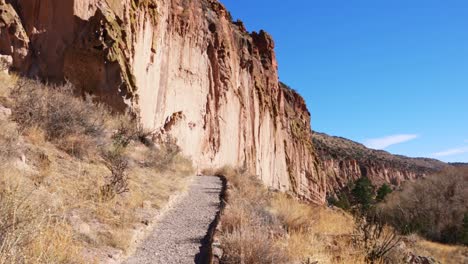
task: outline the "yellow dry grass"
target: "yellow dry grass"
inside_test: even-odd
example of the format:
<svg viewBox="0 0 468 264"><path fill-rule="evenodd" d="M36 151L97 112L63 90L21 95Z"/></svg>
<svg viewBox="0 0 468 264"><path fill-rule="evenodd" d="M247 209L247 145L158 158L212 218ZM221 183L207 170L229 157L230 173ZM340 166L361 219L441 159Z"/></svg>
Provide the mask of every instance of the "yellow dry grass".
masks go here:
<svg viewBox="0 0 468 264"><path fill-rule="evenodd" d="M220 240L225 254L223 258L226 263L238 263L231 260L242 261L247 264L252 263L264 263L260 260L275 259L276 263L324 263L328 264L349 263L357 264L366 262L366 255L368 251L360 241L361 237L353 216L338 208L331 208L306 204L283 193L269 192L255 178L229 167L208 171L215 175L225 175L228 181L227 205L221 217L221 225ZM396 247L384 258L380 259L378 263L404 263L404 258L411 252L419 256L430 256L443 263L467 263L468 247L444 245L427 241L415 236L410 236L401 251L400 246ZM253 259L250 249L258 249L258 254ZM261 238L262 242L246 234L246 232ZM387 231L394 232L387 227ZM261 243L261 248L256 244Z"/></svg>
<svg viewBox="0 0 468 264"><path fill-rule="evenodd" d="M286 229L291 232L296 231L303 231L307 232L310 231L313 222L311 220L313 216L312 206L304 204L292 198L290 198L283 194L276 194L271 201L271 211L283 224Z"/></svg>
<svg viewBox="0 0 468 264"><path fill-rule="evenodd" d="M332 208L334 209L318 206L316 206L312 209L314 213L312 217L313 225L313 232L318 234L331 235L349 235L353 233L355 224L353 217L349 214L338 208Z"/></svg>
<svg viewBox="0 0 468 264"><path fill-rule="evenodd" d="M417 255L427 256L431 256L442 263L451 264L464 263L468 263L468 248L463 246L449 245L428 241L417 237L412 247Z"/></svg>
<svg viewBox="0 0 468 264"><path fill-rule="evenodd" d="M4 98L8 97L9 93L11 88L15 85L19 78L16 74L6 74L5 72L1 71L0 72L0 98L4 97Z"/></svg>
<svg viewBox="0 0 468 264"><path fill-rule="evenodd" d="M229 185L227 205L221 218L221 240L225 254L224 258L227 263L232 259L239 259L240 255L244 254L244 263L259 263L257 259L251 260L250 254L244 245L252 245L256 243L262 243L262 247L257 254L258 258L267 260L273 258L278 263L312 263L317 260L321 263L364 263L364 254L361 249L352 246L352 237L354 229L354 223L351 216L342 211L306 204L283 193L270 193L253 177L243 174L239 171L231 168L223 168L210 172L216 175L225 175ZM247 230L252 233L254 229L256 234L262 237L263 242L257 242L249 236L240 236Z"/></svg>
<svg viewBox="0 0 468 264"><path fill-rule="evenodd" d="M170 158L158 163L148 162L148 158L165 156L165 149L154 146L147 146L137 140L132 140L122 153L128 161L128 181L129 191L118 195L111 199L103 199L100 187L107 183L111 174L96 146L87 145L83 148L83 138L75 134L68 135L73 139L48 141L44 129L36 125L26 126L20 132L13 121L3 120L0 127L0 167L0 264L21 263L99 263L110 254L124 254L134 242L134 231L151 223L158 210L165 206L171 196L185 189L193 172L190 160L178 154L171 153ZM113 148L104 144L112 144L111 133L105 133L102 138L95 140L105 147ZM121 118L108 115L106 124L118 124ZM4 84L0 83L1 96L9 96ZM12 222L19 228L3 228ZM81 147L80 151L86 155L76 155L76 147ZM159 151L158 155L153 154Z"/></svg>

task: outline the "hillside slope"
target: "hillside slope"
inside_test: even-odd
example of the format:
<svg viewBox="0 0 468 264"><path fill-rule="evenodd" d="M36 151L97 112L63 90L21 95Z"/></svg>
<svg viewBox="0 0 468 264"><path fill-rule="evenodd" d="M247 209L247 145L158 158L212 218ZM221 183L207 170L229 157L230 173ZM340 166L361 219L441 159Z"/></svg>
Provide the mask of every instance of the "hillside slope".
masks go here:
<svg viewBox="0 0 468 264"><path fill-rule="evenodd" d="M406 180L413 180L443 170L451 165L434 159L424 158L411 158L399 155L393 155L385 151L370 149L359 143L340 137L334 137L323 133L313 132L313 143L321 162L323 168L328 176L329 191L346 186L350 182L354 181L363 176L367 176L376 184L390 183L394 185L399 185Z"/></svg>

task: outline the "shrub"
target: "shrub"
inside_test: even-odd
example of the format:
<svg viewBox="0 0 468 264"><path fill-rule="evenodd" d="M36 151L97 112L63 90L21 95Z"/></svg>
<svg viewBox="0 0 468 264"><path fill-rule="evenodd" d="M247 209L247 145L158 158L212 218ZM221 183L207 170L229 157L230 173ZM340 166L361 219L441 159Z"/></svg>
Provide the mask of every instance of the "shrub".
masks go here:
<svg viewBox="0 0 468 264"><path fill-rule="evenodd" d="M102 137L105 127L106 118L108 114L108 110L103 107L92 102L90 98L83 100L73 95L73 88L69 83L61 86L49 86L38 81L21 79L11 91L11 98L13 99L12 112L12 117L19 125L22 130L33 127L40 127L45 133L46 139L57 144L59 147L63 145L65 150L72 154L83 155L82 150L77 151L75 147L81 144L75 144L78 137L82 141L87 141L92 140L93 144L86 145L97 145L99 137ZM68 138L73 142L67 142Z"/></svg>
<svg viewBox="0 0 468 264"><path fill-rule="evenodd" d="M376 201L378 202L382 202L388 194L392 193L392 189L387 184L383 184L377 191Z"/></svg>
<svg viewBox="0 0 468 264"><path fill-rule="evenodd" d="M335 196L330 196L328 200L328 203L331 205L335 206L344 210L348 210L351 208L351 204L348 197L345 193L342 192L337 195L337 198L333 197Z"/></svg>
<svg viewBox="0 0 468 264"><path fill-rule="evenodd" d="M139 141L149 147L153 145L148 138L151 133L143 128L140 124L136 121L135 116L128 112L124 114L117 117L117 128L112 137L114 145L123 147L127 147L131 141Z"/></svg>
<svg viewBox="0 0 468 264"><path fill-rule="evenodd" d="M356 237L355 235L356 242L360 244L364 250L366 255L366 263L372 263L381 262L390 251L397 246L401 239L395 231L381 221L377 215L369 215L362 217L356 217Z"/></svg>
<svg viewBox="0 0 468 264"><path fill-rule="evenodd" d="M123 156L120 149L113 149L115 150L108 151L103 154L104 162L107 167L111 172L111 175L108 179L108 183L101 187L101 198L105 201L113 199L116 195L124 193L129 191L128 175L126 171L128 167L128 162L127 157Z"/></svg>
<svg viewBox="0 0 468 264"><path fill-rule="evenodd" d="M468 206L465 201L468 201L468 170L461 168L445 171L414 182L409 182L404 185L401 191L393 192L379 208L383 215L385 221L392 225L405 234L414 233L418 233L430 239L441 242L450 243L462 243L462 238L465 215L468 211Z"/></svg>
<svg viewBox="0 0 468 264"><path fill-rule="evenodd" d="M165 142L160 144L158 148L154 147L148 147L147 155L144 161L144 166L153 168L159 172L167 171L170 167L174 160L180 153L181 149L175 142L174 140L170 139Z"/></svg>

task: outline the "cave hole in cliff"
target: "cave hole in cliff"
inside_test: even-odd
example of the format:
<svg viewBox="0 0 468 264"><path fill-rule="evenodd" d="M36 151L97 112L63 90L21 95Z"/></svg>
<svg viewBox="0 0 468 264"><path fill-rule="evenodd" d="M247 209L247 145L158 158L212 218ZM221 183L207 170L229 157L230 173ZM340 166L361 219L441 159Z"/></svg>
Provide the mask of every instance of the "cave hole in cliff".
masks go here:
<svg viewBox="0 0 468 264"><path fill-rule="evenodd" d="M215 24L214 23L210 23L209 27L208 27L210 32L212 33L216 32L216 28L217 29Z"/></svg>
<svg viewBox="0 0 468 264"><path fill-rule="evenodd" d="M362 166L360 166L361 173L361 177L367 177L368 174L367 169L366 167Z"/></svg>

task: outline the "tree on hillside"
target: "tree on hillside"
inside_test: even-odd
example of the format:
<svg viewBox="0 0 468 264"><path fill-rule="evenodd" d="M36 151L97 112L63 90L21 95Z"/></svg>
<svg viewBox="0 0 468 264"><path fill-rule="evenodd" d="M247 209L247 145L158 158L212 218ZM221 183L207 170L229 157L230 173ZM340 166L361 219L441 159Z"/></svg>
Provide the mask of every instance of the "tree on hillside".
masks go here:
<svg viewBox="0 0 468 264"><path fill-rule="evenodd" d="M356 202L361 205L361 208L365 211L366 211L370 208L374 201L374 189L375 189L368 177L362 177L355 182L355 185L351 192Z"/></svg>
<svg viewBox="0 0 468 264"><path fill-rule="evenodd" d="M377 191L376 201L379 202L384 201L385 197L392 192L392 190L389 185L385 184L383 184Z"/></svg>

